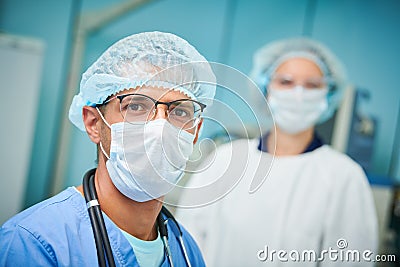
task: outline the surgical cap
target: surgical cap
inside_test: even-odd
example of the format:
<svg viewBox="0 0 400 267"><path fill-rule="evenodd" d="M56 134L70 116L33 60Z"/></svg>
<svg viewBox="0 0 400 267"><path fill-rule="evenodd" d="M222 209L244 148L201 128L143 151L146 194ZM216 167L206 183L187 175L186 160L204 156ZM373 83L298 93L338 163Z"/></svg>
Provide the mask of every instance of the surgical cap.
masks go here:
<svg viewBox="0 0 400 267"><path fill-rule="evenodd" d="M82 106L95 106L102 103L110 96L127 89L148 86L169 89L182 92L190 98L201 102L207 105L211 104L214 97L216 88L215 84L216 78L207 60L191 45L183 39L171 33L155 32L145 32L126 37L117 42L110 47L83 73L80 85L80 93L74 96L69 112L69 120L81 130L85 131L82 116Z"/></svg>
<svg viewBox="0 0 400 267"><path fill-rule="evenodd" d="M320 123L330 118L340 103L346 83L346 76L344 67L337 57L324 45L317 41L304 37L292 38L272 42L262 47L256 51L253 57L253 65L250 76L265 94L269 83L270 77L280 65L288 59L297 57L305 58L312 61L318 65L324 76L328 81L328 108L320 118Z"/></svg>

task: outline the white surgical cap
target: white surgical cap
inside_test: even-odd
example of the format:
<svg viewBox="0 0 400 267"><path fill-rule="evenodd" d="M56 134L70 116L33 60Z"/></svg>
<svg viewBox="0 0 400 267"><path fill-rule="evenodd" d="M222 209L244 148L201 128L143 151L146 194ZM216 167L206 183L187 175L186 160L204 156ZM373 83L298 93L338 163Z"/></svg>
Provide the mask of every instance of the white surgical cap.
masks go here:
<svg viewBox="0 0 400 267"><path fill-rule="evenodd" d="M188 42L173 34L160 32L145 32L129 36L117 42L107 49L86 71L82 76L79 94L74 96L69 112L69 118L73 124L83 131L85 130L82 118L82 106L95 106L104 102L108 97L126 89L148 86L159 87L179 91L191 98L207 105L211 104L214 97L216 88L215 83L216 78L207 60Z"/></svg>
<svg viewBox="0 0 400 267"><path fill-rule="evenodd" d="M250 76L264 93L268 86L270 77L280 65L288 59L298 57L305 58L312 61L318 65L323 74L329 81L328 108L325 113L321 116L319 122L322 122L330 118L340 102L342 97L344 88L346 85L346 76L344 67L337 57L324 45L321 43L311 39L303 37L291 38L272 42L262 47L256 51L253 57L253 65Z"/></svg>

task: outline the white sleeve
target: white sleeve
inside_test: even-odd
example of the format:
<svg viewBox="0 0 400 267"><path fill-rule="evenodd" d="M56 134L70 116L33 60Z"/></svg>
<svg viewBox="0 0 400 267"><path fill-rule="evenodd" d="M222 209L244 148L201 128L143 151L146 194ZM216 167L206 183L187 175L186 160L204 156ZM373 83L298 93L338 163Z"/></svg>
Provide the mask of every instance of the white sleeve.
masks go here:
<svg viewBox="0 0 400 267"><path fill-rule="evenodd" d="M207 230L209 227L210 221L212 217L211 215L213 211L210 205L205 207L191 208L185 209L187 208L178 208L176 211L176 216L179 221L188 231L193 237L199 246L203 253L204 253L207 246Z"/></svg>
<svg viewBox="0 0 400 267"><path fill-rule="evenodd" d="M227 238L225 237L226 229L232 221L231 213L232 209L235 205L231 197L233 188L237 190L240 179L245 176L248 169L249 153L254 150L252 141L246 140L237 140L237 141L219 146L215 151L215 154L210 154L204 161L198 170L204 170L191 176L186 184L187 188L201 188L206 190L183 190L182 194L179 200L179 204L185 206L191 206L187 204L197 203L202 207L188 208L177 208L176 213L177 218L193 237L198 244L202 253L207 266L221 266L221 261L227 260L226 256L221 256L221 246L225 246L225 252L228 247L225 242ZM228 266L226 262L224 266Z"/></svg>
<svg viewBox="0 0 400 267"><path fill-rule="evenodd" d="M220 224L219 210L221 209L221 201L214 201L213 195L219 195L219 185L215 183L216 180L223 181L222 177L231 164L229 154L230 146L222 146L215 149L215 154L210 153L200 165L199 169L205 169L202 171L191 175L185 185L188 188L192 188L209 187L205 190L194 192L190 190L183 190L179 199L179 203L176 211L176 217L180 222L188 231L193 237L197 243L208 266L214 257L216 243L215 239L219 237L218 232L218 228ZM179 206L190 206L194 203L199 207L183 208Z"/></svg>
<svg viewBox="0 0 400 267"><path fill-rule="evenodd" d="M213 233L210 233L211 225L216 222L216 214L218 207L211 204L203 207L185 208L180 208L178 204L176 211L176 217L179 222L183 225L192 236L198 245L203 255L205 262L209 262L210 236ZM191 194L187 193L183 193L180 199L179 203L188 203L193 202ZM197 176L202 176L202 174L196 174L191 178L195 178L188 181L187 185L195 188L196 184L190 181L195 181L199 180Z"/></svg>
<svg viewBox="0 0 400 267"><path fill-rule="evenodd" d="M331 248L339 251L338 256L342 252L353 250L359 251L360 261L346 260L346 257L353 257L345 254L345 259L336 261L329 259L321 262L320 266L369 266L373 266L374 262L367 262L363 260L363 252L367 250L372 251L371 259L377 254L378 234L376 212L371 189L364 172L359 165L351 164L349 170L345 171L346 175L345 179L334 177L332 194L327 212L326 224L324 230L322 245L322 249L327 249ZM346 247L341 249L337 245Z"/></svg>

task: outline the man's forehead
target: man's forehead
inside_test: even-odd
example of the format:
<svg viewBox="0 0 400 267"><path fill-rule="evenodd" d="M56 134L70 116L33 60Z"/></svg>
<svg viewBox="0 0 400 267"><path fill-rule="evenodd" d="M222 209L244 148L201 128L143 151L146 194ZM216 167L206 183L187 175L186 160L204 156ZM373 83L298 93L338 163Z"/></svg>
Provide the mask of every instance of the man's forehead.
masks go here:
<svg viewBox="0 0 400 267"><path fill-rule="evenodd" d="M132 88L124 90L116 94L119 95L123 95L131 93L135 93L142 94L149 96L156 99L166 99L169 101L171 101L179 99L190 99L188 96L181 92L176 89L169 88L159 87L141 86L143 87L136 88Z"/></svg>

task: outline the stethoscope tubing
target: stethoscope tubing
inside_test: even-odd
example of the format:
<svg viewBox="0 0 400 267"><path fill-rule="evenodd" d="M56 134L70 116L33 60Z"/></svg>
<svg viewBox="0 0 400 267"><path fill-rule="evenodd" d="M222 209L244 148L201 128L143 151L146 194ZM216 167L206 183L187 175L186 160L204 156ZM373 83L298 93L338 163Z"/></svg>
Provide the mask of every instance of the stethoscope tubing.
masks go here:
<svg viewBox="0 0 400 267"><path fill-rule="evenodd" d="M84 191L85 199L87 203L93 203L94 199L96 204L88 206L89 215L92 225L95 241L97 253L99 264L99 266L103 267L107 266L105 260L107 257L107 261L110 267L115 267L115 263L107 232L102 214L97 198L97 194L95 188L94 181L94 177L95 169L93 169L85 174L83 185Z"/></svg>
<svg viewBox="0 0 400 267"><path fill-rule="evenodd" d="M167 220L164 220L161 211L157 217L157 222L161 238L164 245L165 250L167 257L168 260L171 266L172 267L174 267L174 265L172 261L171 253L168 241L168 230L166 226L166 224Z"/></svg>
<svg viewBox="0 0 400 267"><path fill-rule="evenodd" d="M168 209L163 206L162 208L162 212L166 215L166 217L172 220L175 225L178 232L179 240L184 257L188 267L191 267L191 265L184 242L182 237L182 233L181 228L180 228L178 223L174 217L170 212Z"/></svg>
<svg viewBox="0 0 400 267"><path fill-rule="evenodd" d="M110 267L115 267L115 263L107 231L102 213L98 202L98 198L94 182L94 175L96 170L95 168L90 170L84 175L83 184L84 197L87 204L88 211L93 231L99 264L100 267L107 267L106 258ZM167 208L163 207L157 218L158 227L165 249L168 260L171 267L174 267L171 254L170 247L168 241L168 230L166 224L170 218L173 222L177 232L175 235L179 236L179 241L187 266L191 267L190 261L187 252L182 236L182 232L177 221ZM164 213L168 220L163 219L162 213Z"/></svg>

